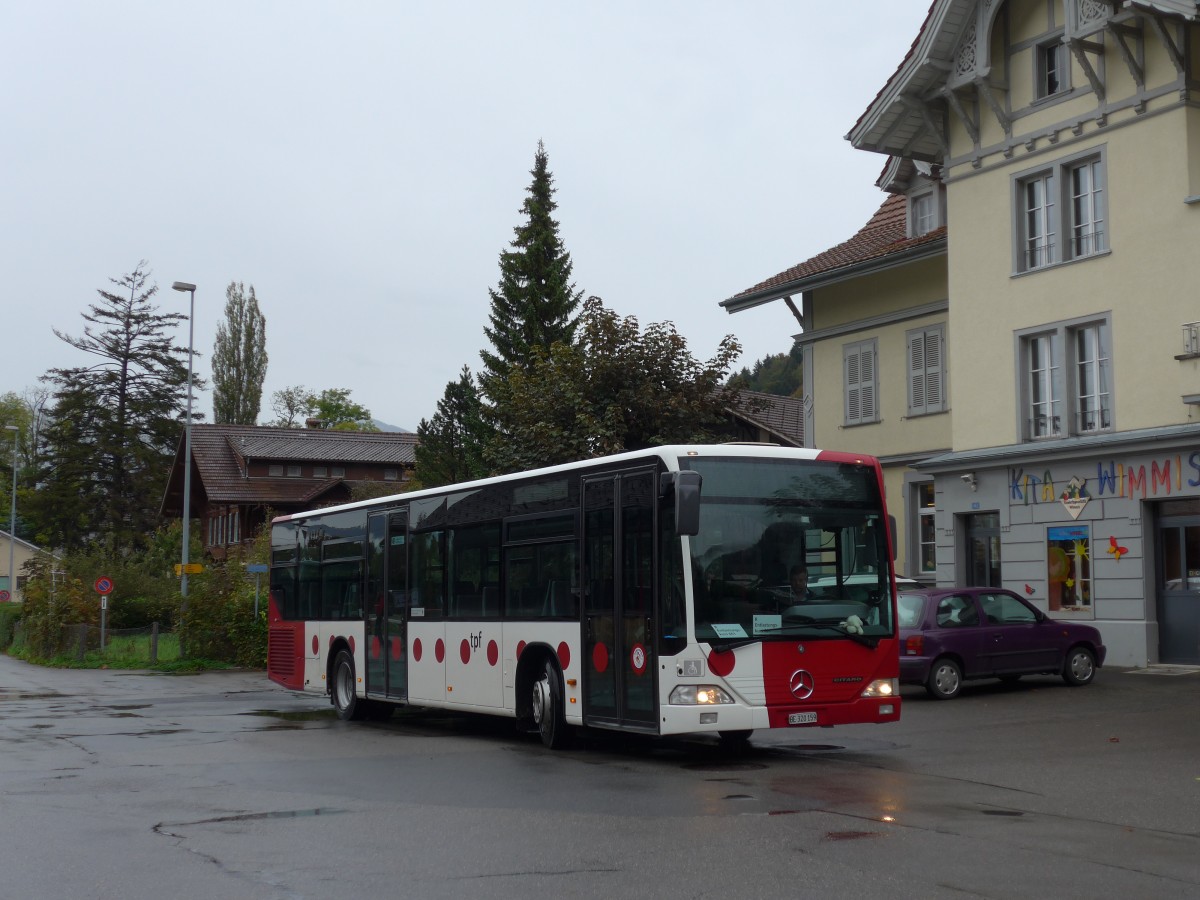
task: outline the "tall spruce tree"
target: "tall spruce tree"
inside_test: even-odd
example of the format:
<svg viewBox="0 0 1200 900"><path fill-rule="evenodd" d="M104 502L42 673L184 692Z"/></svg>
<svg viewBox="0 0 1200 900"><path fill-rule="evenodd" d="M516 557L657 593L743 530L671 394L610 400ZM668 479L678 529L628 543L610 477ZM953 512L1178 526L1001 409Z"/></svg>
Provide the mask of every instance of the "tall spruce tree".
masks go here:
<svg viewBox="0 0 1200 900"><path fill-rule="evenodd" d="M552 217L557 205L554 200L553 177L548 168L548 158L543 144L539 139L531 181L521 210L526 220L517 227L510 248L500 254L500 280L497 288L489 290L491 301L488 326L483 329L493 349L480 351L484 366L479 377L484 396L494 402L496 381L505 379L513 368L527 365L535 346L548 350L554 342L573 342L578 319L576 313L584 293L571 283L572 261L559 236L559 223Z"/></svg>
<svg viewBox="0 0 1200 900"><path fill-rule="evenodd" d="M422 419L417 430L419 441L415 449L416 477L422 487L432 487L484 477L488 473L482 457L490 431L483 418L483 406L476 383L468 366L464 366L458 381L448 383L442 399L438 401L436 412L431 420Z"/></svg>
<svg viewBox="0 0 1200 900"><path fill-rule="evenodd" d="M186 401L187 349L175 346L168 332L187 317L180 313L159 313L152 302L158 286L148 284L150 273L144 260L132 272L112 281L121 293L98 290L101 299L82 314L87 324L81 337L73 337L54 329L60 339L95 358L93 365L52 369L42 377L52 388L52 408L43 434L45 451L39 462L39 488L36 504L40 538L57 548L77 549L94 542L117 554L142 546L156 526L165 483L180 435Z"/></svg>
<svg viewBox="0 0 1200 900"><path fill-rule="evenodd" d="M226 290L225 320L218 324L212 359L213 402L214 422L220 424L255 425L259 414L268 360L265 344L265 319L258 307L254 286L250 286L248 296L243 283L231 282Z"/></svg>

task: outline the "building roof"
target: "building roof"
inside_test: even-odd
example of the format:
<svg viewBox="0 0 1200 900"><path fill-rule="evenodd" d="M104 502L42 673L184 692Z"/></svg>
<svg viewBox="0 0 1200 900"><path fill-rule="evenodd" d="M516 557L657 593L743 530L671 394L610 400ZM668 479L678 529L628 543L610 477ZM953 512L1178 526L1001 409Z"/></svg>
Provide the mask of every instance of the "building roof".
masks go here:
<svg viewBox="0 0 1200 900"><path fill-rule="evenodd" d="M193 474L210 503L252 503L273 506L308 505L327 492L346 484L343 478L247 477L248 465L253 461L323 463L364 463L410 467L414 464L417 435L406 432L357 432L207 424L195 424L192 429ZM161 509L163 515L178 514L182 507L184 437L181 436L174 465L167 485Z"/></svg>
<svg viewBox="0 0 1200 900"><path fill-rule="evenodd" d="M740 390L738 407L728 410L731 414L754 426L764 429L787 445L803 447L804 404L802 398L769 394L756 391Z"/></svg>
<svg viewBox="0 0 1200 900"><path fill-rule="evenodd" d="M990 42L986 33L981 41L976 32L990 29L997 20L1000 4L980 6L980 0L933 0L923 24L901 63L845 137L855 148L932 162L941 162L948 153L945 136L939 132L938 116L927 109L925 98L937 97L949 79L968 84L987 70ZM1112 14L1126 17L1134 9L1151 15L1177 16L1195 22L1200 15L1199 0L1124 0ZM1100 16L1090 23L1079 23L1084 32L1104 27L1107 16Z"/></svg>
<svg viewBox="0 0 1200 900"><path fill-rule="evenodd" d="M11 540L18 546L22 546L33 552L38 553L49 552L25 540L15 536L0 528L0 541L6 544Z"/></svg>
<svg viewBox="0 0 1200 900"><path fill-rule="evenodd" d="M869 221L851 238L748 289L720 303L731 313L740 311L871 270L887 267L945 252L946 230L944 226L915 238L907 238L907 197L901 193L887 197Z"/></svg>

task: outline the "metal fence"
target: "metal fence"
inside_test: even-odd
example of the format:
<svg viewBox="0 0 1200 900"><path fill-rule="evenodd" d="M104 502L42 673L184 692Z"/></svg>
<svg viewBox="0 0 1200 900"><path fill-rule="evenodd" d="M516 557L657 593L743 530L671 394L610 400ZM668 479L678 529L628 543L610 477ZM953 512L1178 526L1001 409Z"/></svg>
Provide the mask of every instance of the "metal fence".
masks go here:
<svg viewBox="0 0 1200 900"><path fill-rule="evenodd" d="M178 638L171 632L162 630L157 622L143 628L115 629L86 624L67 624L43 639L37 650L40 655L50 658L74 656L77 662L84 663L90 654L102 657L117 656L126 661L141 661L151 666L164 659L178 658ZM14 631L13 644L20 645L25 643L22 624L18 622Z"/></svg>

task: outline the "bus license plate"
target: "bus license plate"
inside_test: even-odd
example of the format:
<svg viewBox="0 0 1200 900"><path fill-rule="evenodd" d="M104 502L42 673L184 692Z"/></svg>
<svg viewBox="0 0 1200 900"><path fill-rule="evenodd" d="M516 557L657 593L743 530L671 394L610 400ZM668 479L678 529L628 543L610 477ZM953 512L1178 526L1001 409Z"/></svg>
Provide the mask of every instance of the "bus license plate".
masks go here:
<svg viewBox="0 0 1200 900"><path fill-rule="evenodd" d="M817 720L817 713L813 711L793 713L788 715L788 725L816 724Z"/></svg>

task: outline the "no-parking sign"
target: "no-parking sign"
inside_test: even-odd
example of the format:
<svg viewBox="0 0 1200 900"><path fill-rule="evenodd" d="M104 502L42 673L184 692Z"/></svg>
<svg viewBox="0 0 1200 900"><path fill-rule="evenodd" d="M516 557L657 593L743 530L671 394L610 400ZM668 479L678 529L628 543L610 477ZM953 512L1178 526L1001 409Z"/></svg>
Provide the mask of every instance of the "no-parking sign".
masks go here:
<svg viewBox="0 0 1200 900"><path fill-rule="evenodd" d="M106 576L102 576L97 579L94 585L96 592L102 595L106 595L112 592L114 585L112 579Z"/></svg>

